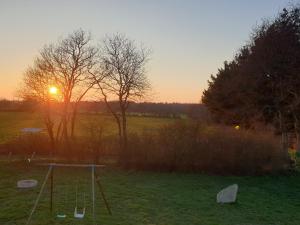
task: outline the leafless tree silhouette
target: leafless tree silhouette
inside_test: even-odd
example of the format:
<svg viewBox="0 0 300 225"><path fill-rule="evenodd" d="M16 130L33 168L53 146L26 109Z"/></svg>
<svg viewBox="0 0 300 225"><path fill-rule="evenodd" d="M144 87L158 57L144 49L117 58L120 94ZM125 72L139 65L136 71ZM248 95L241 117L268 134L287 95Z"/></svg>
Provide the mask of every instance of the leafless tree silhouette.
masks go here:
<svg viewBox="0 0 300 225"><path fill-rule="evenodd" d="M102 95L107 107L114 117L118 127L120 146L124 153L127 146L127 127L126 112L131 101L136 101L142 99L150 88L150 85L146 75L145 66L149 58L150 51L143 46L138 47L134 41L121 34L117 33L110 36L106 36L100 48L98 60L98 65L97 70L91 71L90 69L90 74L92 79L92 83L96 83L96 86ZM118 109L113 108L110 102L111 100L118 101Z"/></svg>
<svg viewBox="0 0 300 225"><path fill-rule="evenodd" d="M55 44L51 44L44 47L35 61L34 66L28 69L24 76L24 81L23 94L26 96L30 96L44 102L49 101L48 88L51 85L56 86L59 90L63 107L61 111L60 120L57 130L56 138L62 138L69 146L69 137L74 137L74 130L78 104L86 94L93 86L90 82L88 71L92 69L96 64L96 57L98 49L91 45L91 35L80 29L75 31L66 38L59 41Z"/></svg>

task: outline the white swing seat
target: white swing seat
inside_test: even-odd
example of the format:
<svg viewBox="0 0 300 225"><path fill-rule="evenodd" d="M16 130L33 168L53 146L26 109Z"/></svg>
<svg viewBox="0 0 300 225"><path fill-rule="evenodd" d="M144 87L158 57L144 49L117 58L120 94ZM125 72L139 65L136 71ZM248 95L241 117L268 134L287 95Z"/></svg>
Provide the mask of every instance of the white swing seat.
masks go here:
<svg viewBox="0 0 300 225"><path fill-rule="evenodd" d="M84 207L82 213L78 213L77 208L78 207L75 207L74 214L74 218L81 219L83 219L85 215L85 209Z"/></svg>
<svg viewBox="0 0 300 225"><path fill-rule="evenodd" d="M66 218L66 215L64 214L57 214L57 218Z"/></svg>

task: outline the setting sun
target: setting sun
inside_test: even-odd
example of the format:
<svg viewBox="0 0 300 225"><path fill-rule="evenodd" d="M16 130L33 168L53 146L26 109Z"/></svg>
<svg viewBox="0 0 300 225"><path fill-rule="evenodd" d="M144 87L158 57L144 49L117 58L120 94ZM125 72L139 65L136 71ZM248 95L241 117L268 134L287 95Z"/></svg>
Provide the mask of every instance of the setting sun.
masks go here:
<svg viewBox="0 0 300 225"><path fill-rule="evenodd" d="M52 94L57 94L57 90L58 91L56 87L55 86L51 86L49 89L49 93Z"/></svg>

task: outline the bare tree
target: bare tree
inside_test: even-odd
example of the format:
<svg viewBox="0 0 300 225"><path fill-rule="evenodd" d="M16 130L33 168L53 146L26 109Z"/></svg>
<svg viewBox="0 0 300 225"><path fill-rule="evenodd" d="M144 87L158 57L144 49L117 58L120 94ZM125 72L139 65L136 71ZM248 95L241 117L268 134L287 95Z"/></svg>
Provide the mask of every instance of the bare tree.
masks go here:
<svg viewBox="0 0 300 225"><path fill-rule="evenodd" d="M52 152L55 146L54 125L54 121L51 115L51 109L50 105L54 100L51 96L49 92L49 88L54 82L53 78L50 74L46 72L41 69L41 61L38 59L36 59L33 66L28 68L24 74L23 79L23 86L19 90L19 94L23 99L30 100L34 100L40 103L41 108L43 113L42 112L44 122L50 139L52 150ZM59 100L61 96L57 95L55 100Z"/></svg>
<svg viewBox="0 0 300 225"><path fill-rule="evenodd" d="M39 87L39 81L41 80L47 83L49 79L52 85L56 86L58 88L61 95L62 103L62 109L60 113L60 121L57 130L57 139L61 137L64 139L69 147L69 136L73 137L78 104L91 88L93 84L87 83L89 76L88 70L92 70L96 63L95 58L98 50L91 45L91 39L90 35L80 29L71 34L66 38L59 41L55 44L51 44L44 47L40 53L40 55L35 62L34 69L29 69L26 76L27 81L24 85L30 87L31 83L37 83L36 91L35 95L41 95L48 90L45 86L50 85L49 83ZM37 70L40 76L32 76ZM37 99L45 101L42 97ZM24 88L28 90L30 88Z"/></svg>
<svg viewBox="0 0 300 225"><path fill-rule="evenodd" d="M98 60L98 67L96 71L90 71L92 82L96 83L96 86L99 90L103 98L108 109L114 117L118 127L120 146L123 152L127 149L127 125L126 112L131 101L136 101L143 98L150 87L150 85L146 76L145 66L148 60L150 51L142 46L138 47L134 41L129 39L125 36L117 33L111 36L107 36L104 40L100 48L100 52ZM110 101L118 101L118 108L116 109L112 107Z"/></svg>

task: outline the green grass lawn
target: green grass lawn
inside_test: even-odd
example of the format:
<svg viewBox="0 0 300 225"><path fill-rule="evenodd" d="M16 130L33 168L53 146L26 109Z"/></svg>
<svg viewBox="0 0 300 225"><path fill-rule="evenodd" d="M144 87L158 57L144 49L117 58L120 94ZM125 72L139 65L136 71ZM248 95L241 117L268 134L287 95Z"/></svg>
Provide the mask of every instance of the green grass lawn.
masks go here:
<svg viewBox="0 0 300 225"><path fill-rule="evenodd" d="M29 127L44 127L42 119L40 115L36 113L22 112L0 112L0 144L5 142L19 135L22 128ZM76 129L76 133L80 136L88 135L91 124L102 124L105 134L111 134L117 132L117 127L112 117L106 115L96 114L80 114L78 117ZM161 126L173 123L177 119L165 118L142 117L134 116L128 116L128 128L129 132L153 131Z"/></svg>
<svg viewBox="0 0 300 225"><path fill-rule="evenodd" d="M138 225L143 224L154 225L182 225L187 224L210 225L300 225L300 174L285 176L239 177L231 177L211 176L195 174L141 172L127 172L118 170L106 169L100 172L104 188L113 213L112 217L107 213L99 193L97 191L97 202L96 206L97 224L128 225ZM36 197L40 186L48 168L37 166L28 166L24 164L16 163L12 164L2 163L0 167L0 225L24 224ZM80 197L85 193L88 200L90 197L90 171L82 169L64 169L60 168L55 171L55 211L60 211L68 215L67 219L55 219L55 213L49 214L49 185L46 186L45 192L42 196L41 201L33 217L32 224L91 224L91 201L87 201L87 216L85 220L77 221L72 218L75 202L75 188L78 181ZM221 188L234 183L239 184L238 203L221 205L216 203L216 194ZM32 178L39 180L39 187L33 190L17 190L16 185L17 180Z"/></svg>

